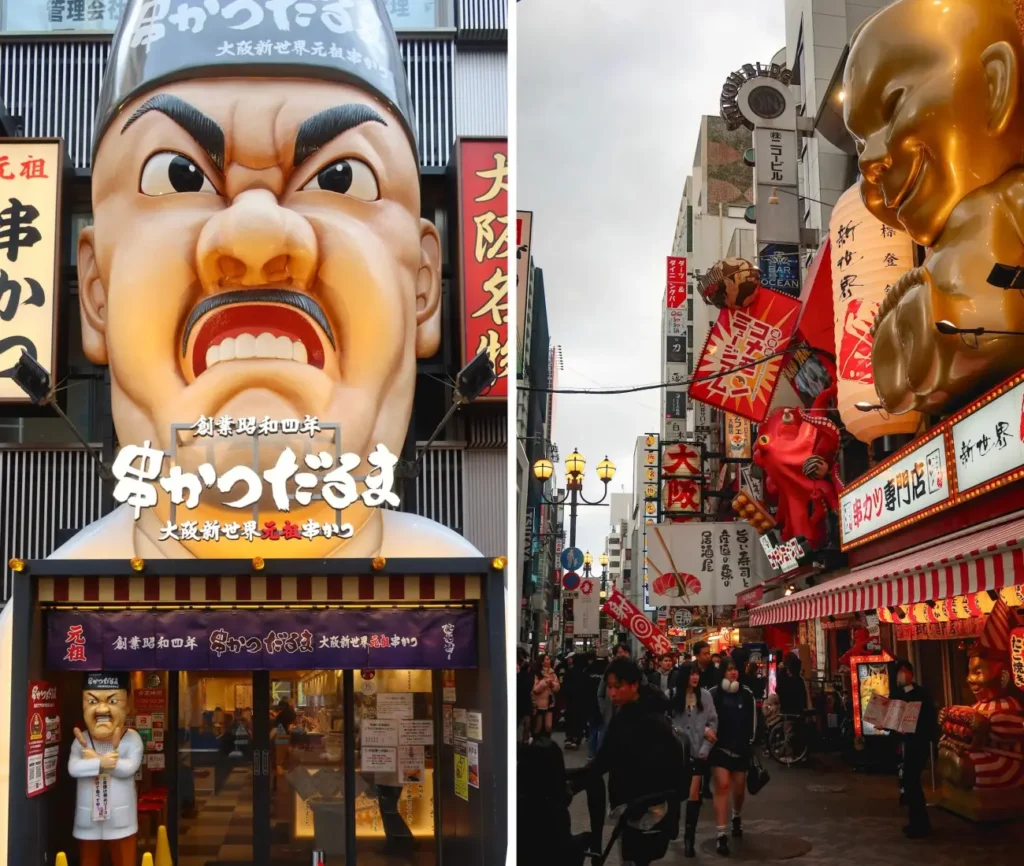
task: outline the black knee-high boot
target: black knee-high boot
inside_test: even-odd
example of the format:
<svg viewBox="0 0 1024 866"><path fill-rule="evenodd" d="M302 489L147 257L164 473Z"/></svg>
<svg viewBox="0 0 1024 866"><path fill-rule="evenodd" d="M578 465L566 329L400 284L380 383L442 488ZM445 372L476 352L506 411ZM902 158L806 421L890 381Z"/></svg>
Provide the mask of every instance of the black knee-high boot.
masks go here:
<svg viewBox="0 0 1024 866"><path fill-rule="evenodd" d="M697 825L702 804L702 800L688 800L686 803L685 820L684 841L684 853L686 857L694 857L696 853L695 850L695 841Z"/></svg>

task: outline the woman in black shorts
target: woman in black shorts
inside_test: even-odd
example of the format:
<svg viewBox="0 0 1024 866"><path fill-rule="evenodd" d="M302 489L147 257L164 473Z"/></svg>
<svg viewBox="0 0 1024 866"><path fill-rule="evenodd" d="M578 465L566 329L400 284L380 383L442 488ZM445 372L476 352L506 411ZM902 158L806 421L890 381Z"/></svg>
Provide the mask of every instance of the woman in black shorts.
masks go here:
<svg viewBox="0 0 1024 866"><path fill-rule="evenodd" d="M732 836L742 838L741 813L746 791L746 774L750 764L756 731L756 704L752 690L739 684L739 672L734 662L727 658L722 663L722 682L711 692L718 716L716 743L709 756L714 782L714 804L718 837L717 850L720 855L728 856L727 822L730 788L733 802Z"/></svg>

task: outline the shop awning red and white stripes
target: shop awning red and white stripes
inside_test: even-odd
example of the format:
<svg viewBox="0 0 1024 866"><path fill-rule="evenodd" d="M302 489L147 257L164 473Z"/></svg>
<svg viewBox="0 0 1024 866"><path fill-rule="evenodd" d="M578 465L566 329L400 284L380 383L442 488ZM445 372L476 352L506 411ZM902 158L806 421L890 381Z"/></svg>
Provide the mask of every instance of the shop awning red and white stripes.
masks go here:
<svg viewBox="0 0 1024 866"><path fill-rule="evenodd" d="M751 612L751 626L761 626L924 602L1024 583L1024 518L1017 519L917 550L880 563L872 563L854 570L836 579L755 608Z"/></svg>

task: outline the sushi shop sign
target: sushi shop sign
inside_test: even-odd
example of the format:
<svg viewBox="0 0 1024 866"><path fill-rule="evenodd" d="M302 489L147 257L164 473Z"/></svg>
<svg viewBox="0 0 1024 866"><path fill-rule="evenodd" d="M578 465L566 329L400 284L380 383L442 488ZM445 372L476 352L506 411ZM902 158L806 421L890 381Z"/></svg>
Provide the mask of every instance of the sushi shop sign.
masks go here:
<svg viewBox="0 0 1024 866"><path fill-rule="evenodd" d="M187 448L211 455L219 448L238 449L250 458L222 470L215 456L196 463L195 471L185 471L178 459L184 452L173 446L170 455L149 442L122 447L110 468L115 480L113 499L133 510L135 520L158 503L161 489L171 503L171 516L161 530L160 541L283 541L333 537L348 538L354 534L353 526L342 519L344 510L357 503L369 508L398 507L400 500L394 489L398 458L381 443L364 459L355 453L341 453L336 445L341 439L340 425L322 423L315 417L285 419L202 417L193 424L172 425L173 444L185 433ZM204 497L217 497L217 506L239 515L237 519L189 519L196 511ZM299 518L298 514L315 500L326 504L338 519L335 523ZM278 515L297 515L292 519L258 521L260 508Z"/></svg>

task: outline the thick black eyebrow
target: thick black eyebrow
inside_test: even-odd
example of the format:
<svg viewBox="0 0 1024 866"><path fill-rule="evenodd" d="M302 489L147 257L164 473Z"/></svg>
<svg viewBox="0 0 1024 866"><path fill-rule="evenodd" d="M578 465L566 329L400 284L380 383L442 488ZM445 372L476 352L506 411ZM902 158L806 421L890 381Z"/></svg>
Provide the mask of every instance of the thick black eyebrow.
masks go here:
<svg viewBox="0 0 1024 866"><path fill-rule="evenodd" d="M169 94L158 94L147 101L135 111L122 128L122 134L136 121L150 111L156 111L165 115L181 127L206 153L213 164L222 172L224 168L225 136L221 127L212 119L184 100Z"/></svg>
<svg viewBox="0 0 1024 866"><path fill-rule="evenodd" d="M378 113L368 106L361 104L346 104L326 109L307 119L300 126L296 136L294 154L294 166L298 166L335 138L350 129L367 122L375 122L387 126L386 121Z"/></svg>

